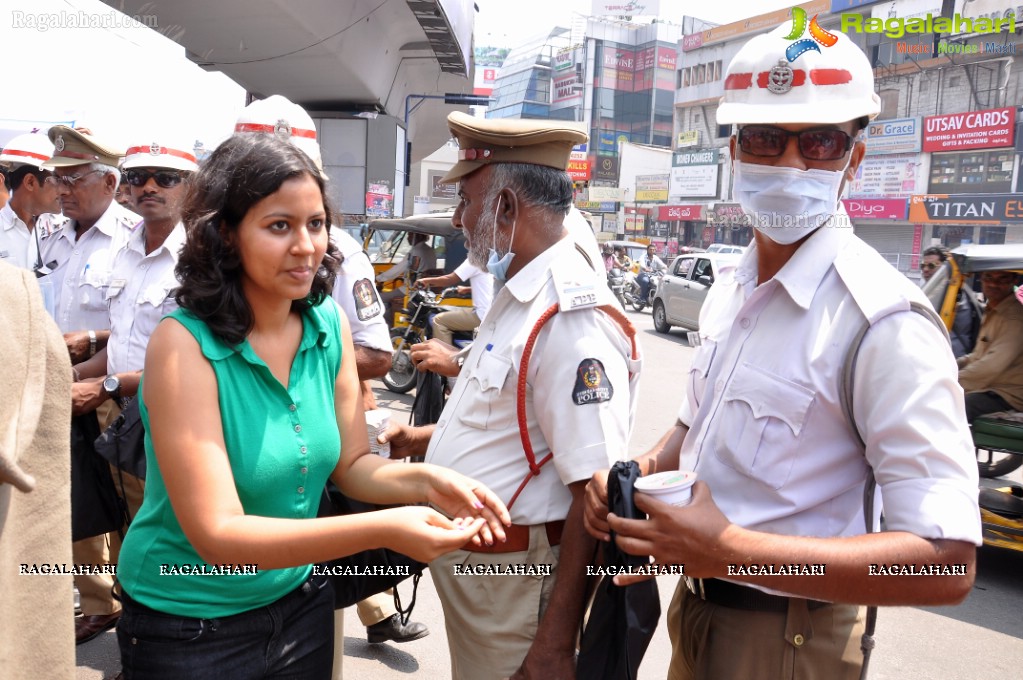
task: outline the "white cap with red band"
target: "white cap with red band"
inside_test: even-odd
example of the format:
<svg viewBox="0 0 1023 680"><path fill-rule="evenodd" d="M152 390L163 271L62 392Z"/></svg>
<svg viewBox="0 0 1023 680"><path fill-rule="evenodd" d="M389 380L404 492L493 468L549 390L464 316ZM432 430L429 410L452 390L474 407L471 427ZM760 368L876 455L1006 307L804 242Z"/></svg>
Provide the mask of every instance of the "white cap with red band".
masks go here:
<svg viewBox="0 0 1023 680"><path fill-rule="evenodd" d="M193 152L181 143L159 138L159 140L146 144L129 146L120 169L125 170L135 168L149 167L175 169L194 172L198 170L197 160Z"/></svg>
<svg viewBox="0 0 1023 680"><path fill-rule="evenodd" d="M38 167L50 159L53 151L53 145L46 133L39 131L19 135L10 140L3 148L0 154L0 163L21 165L26 164Z"/></svg>
<svg viewBox="0 0 1023 680"><path fill-rule="evenodd" d="M729 65L724 84L725 92L717 112L717 123L722 124L766 124L811 123L834 124L866 117L873 120L880 111L880 99L874 90L873 70L865 54L845 34L825 32L813 22L809 38L793 41L795 22L787 22L768 33L752 38L740 50Z"/></svg>
<svg viewBox="0 0 1023 680"><path fill-rule="evenodd" d="M322 163L315 125L308 113L300 106L280 95L273 95L265 99L254 101L243 109L236 122L234 133L252 133L271 134L284 141L289 141L308 155L322 172Z"/></svg>

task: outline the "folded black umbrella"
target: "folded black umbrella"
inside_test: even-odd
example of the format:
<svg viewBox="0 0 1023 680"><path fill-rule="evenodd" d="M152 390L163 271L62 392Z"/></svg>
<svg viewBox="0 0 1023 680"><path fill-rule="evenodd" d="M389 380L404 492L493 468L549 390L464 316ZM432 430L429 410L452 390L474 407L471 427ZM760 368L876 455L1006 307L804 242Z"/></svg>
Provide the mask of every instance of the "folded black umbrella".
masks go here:
<svg viewBox="0 0 1023 680"><path fill-rule="evenodd" d="M580 645L576 676L580 680L633 680L638 677L638 668L655 631L660 615L660 602L656 580L652 579L623 587L615 586L611 576L603 576L598 584ZM632 461L614 463L608 478L608 509L619 517L645 519L645 514L636 509L633 500L633 486L640 473L638 464ZM642 567L649 565L649 559L643 556L631 556L618 549L612 531L612 540L605 545L604 562L606 566L621 568L629 566Z"/></svg>

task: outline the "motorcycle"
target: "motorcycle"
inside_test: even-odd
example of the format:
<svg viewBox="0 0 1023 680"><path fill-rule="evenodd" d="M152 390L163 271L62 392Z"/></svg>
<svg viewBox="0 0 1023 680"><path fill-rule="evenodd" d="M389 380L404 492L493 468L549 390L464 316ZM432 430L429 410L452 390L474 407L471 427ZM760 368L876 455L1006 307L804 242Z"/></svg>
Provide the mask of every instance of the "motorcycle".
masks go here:
<svg viewBox="0 0 1023 680"><path fill-rule="evenodd" d="M650 278L648 292L646 297L641 296L641 287L637 279L633 279L631 286L626 286L623 296L620 300L624 308L626 303L631 304L634 310L638 312L642 311L648 306L652 307L659 286L662 280L664 272L662 271L648 272L649 280Z"/></svg>
<svg viewBox="0 0 1023 680"><path fill-rule="evenodd" d="M441 304L444 298L453 294L457 288L452 287L443 290L439 295L428 290L416 289L408 296L407 307L402 310L400 317L407 325L397 325L390 330L393 351L391 369L383 376L382 380L388 390L399 394L406 393L417 384L417 370L411 359L410 350L412 345L425 342L432 336L432 319L437 315L456 307L446 307ZM453 337L454 345L460 349L473 342L472 332L456 332Z"/></svg>

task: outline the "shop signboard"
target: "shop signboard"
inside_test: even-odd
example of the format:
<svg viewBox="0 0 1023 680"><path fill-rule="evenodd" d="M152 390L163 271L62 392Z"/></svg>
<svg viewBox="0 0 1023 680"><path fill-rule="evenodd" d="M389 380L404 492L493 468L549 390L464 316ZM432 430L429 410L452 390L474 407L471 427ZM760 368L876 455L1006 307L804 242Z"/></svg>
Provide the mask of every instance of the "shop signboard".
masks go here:
<svg viewBox="0 0 1023 680"><path fill-rule="evenodd" d="M867 197L888 198L907 198L911 195L925 189L925 180L921 175L922 162L916 153L905 154L885 154L865 157L858 169L849 189L849 196L853 198Z"/></svg>
<svg viewBox="0 0 1023 680"><path fill-rule="evenodd" d="M923 138L922 151L927 152L937 152L1013 146L1015 129L1015 106L1003 108L924 117L923 123Z"/></svg>
<svg viewBox="0 0 1023 680"><path fill-rule="evenodd" d="M870 122L866 129L866 155L919 152L921 147L920 132L920 117L915 117Z"/></svg>
<svg viewBox="0 0 1023 680"><path fill-rule="evenodd" d="M698 204L689 204L687 205L677 205L661 206L658 210L658 221L703 221L703 206Z"/></svg>
<svg viewBox="0 0 1023 680"><path fill-rule="evenodd" d="M890 220L905 220L907 213L907 199L885 199L863 198L861 199L843 199L842 202L850 218L855 219Z"/></svg>
<svg viewBox="0 0 1023 680"><path fill-rule="evenodd" d="M924 194L912 196L910 200L909 217L911 222L925 223L978 224L1000 225L1006 223L1023 224L1023 197L1019 194Z"/></svg>

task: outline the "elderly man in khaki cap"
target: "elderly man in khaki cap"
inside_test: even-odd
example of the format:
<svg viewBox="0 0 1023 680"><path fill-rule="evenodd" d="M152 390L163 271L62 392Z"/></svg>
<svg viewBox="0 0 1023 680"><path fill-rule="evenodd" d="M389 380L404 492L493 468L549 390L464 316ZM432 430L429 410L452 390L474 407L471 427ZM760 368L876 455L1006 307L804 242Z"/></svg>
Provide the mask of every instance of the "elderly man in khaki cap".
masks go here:
<svg viewBox="0 0 1023 680"><path fill-rule="evenodd" d="M392 455L426 454L426 460L483 480L508 506L513 520L505 541L479 547L468 545L433 562L430 569L443 605L454 679L575 678L575 645L586 594L586 569L596 543L582 529L582 498L588 476L624 456L632 426L639 353L607 310L614 309L600 261L589 257L563 224L572 202L572 181L565 172L572 147L587 137L572 124L550 121L484 120L453 112L447 120L459 144L459 160L443 180L459 183L454 225L465 232L471 264L486 268L497 280L493 303L462 366L460 376L436 427L391 426ZM516 427L516 398L522 389L526 432ZM523 356L528 337L537 332L531 356ZM545 325L537 325L544 312L554 313ZM524 451L523 438L531 443L532 460Z"/></svg>
<svg viewBox="0 0 1023 680"><path fill-rule="evenodd" d="M109 333L107 294L111 285L114 257L126 245L139 218L113 200L120 176L118 164L124 151L100 141L86 131L58 124L49 129L49 137L54 145L53 156L41 167L53 170L62 212L69 220L41 242L41 259L49 273L39 279L45 298L50 303L58 326L64 334L73 364L90 358L105 346ZM83 616L76 620L76 643L81 644L115 625L121 609L110 594L114 577L104 574L75 576L75 583L80 593ZM72 525L74 538L73 551L75 564L103 565L111 561L111 540L116 541L116 534L82 535L82 514L73 512ZM92 412L77 417L71 428L85 427L87 432L97 425L85 426L79 419L98 417ZM98 426L103 427L116 413L104 411Z"/></svg>

